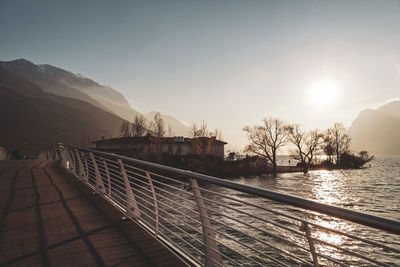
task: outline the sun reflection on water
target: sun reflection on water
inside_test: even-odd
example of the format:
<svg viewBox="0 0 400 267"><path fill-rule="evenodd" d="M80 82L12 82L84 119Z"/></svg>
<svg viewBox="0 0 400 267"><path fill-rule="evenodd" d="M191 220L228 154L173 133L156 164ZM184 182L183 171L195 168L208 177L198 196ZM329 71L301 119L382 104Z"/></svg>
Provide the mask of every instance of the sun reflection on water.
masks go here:
<svg viewBox="0 0 400 267"><path fill-rule="evenodd" d="M315 186L312 189L316 200L323 203L336 206L342 206L347 201L345 178L340 171L317 171L312 174ZM312 220L312 222L323 227L344 232L352 232L354 229L354 225L336 218L326 216L316 215ZM339 247L346 245L347 238L345 236L329 231L314 227L313 237ZM323 244L319 244L318 249L321 254L329 255L335 258L341 258L341 256L337 249Z"/></svg>

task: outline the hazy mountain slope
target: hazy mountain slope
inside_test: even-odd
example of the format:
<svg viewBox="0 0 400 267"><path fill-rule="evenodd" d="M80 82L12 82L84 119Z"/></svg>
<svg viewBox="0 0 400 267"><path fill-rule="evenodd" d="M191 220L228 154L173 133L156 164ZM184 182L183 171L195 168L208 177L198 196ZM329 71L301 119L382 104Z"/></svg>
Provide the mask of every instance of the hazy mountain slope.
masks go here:
<svg viewBox="0 0 400 267"><path fill-rule="evenodd" d="M167 131L169 124L172 128L173 132L174 135L179 136L188 136L189 132L190 132L190 128L184 124L173 117L168 115L161 114L161 116L165 124L166 129ZM146 116L144 117L151 121L153 120L155 115L157 112L156 111L152 111L152 112L147 113L143 116Z"/></svg>
<svg viewBox="0 0 400 267"><path fill-rule="evenodd" d="M18 75L11 73L4 69L0 68L0 123L1 127L0 136L0 146L5 148L9 151L17 149L24 153L36 154L38 150L46 146L52 146L58 142L62 142L73 145L79 145L83 139L89 135L93 138L97 138L117 133L122 121L122 119L113 114L107 112L86 102L71 98L67 98L45 93L41 88Z"/></svg>
<svg viewBox="0 0 400 267"><path fill-rule="evenodd" d="M400 121L399 117L390 116L380 111L396 110L396 105L400 104L398 100L396 104L390 103L389 108L385 107L386 105L375 110L370 110L370 109L362 111L359 115L353 122L348 132L352 139L352 149L357 151L366 150L371 152L376 155L400 155Z"/></svg>
<svg viewBox="0 0 400 267"><path fill-rule="evenodd" d="M0 61L0 65L5 68L14 73L22 76L26 79L35 84L41 88L46 92L51 94L78 99L84 101L93 105L101 108L107 111L107 108L98 101L91 97L87 94L76 88L71 87L59 81L53 77L52 73L49 73L39 66L34 64L33 63L23 59L17 59L19 60L7 61L9 62Z"/></svg>
<svg viewBox="0 0 400 267"><path fill-rule="evenodd" d="M89 103L106 111L111 112L126 120L133 121L136 115L143 115L131 107L123 95L110 87L101 85L94 81L85 77L48 64L36 65L24 59L19 59L6 62L0 60L0 66L12 72L16 75L22 76L48 93L56 95L80 100ZM182 135L187 136L189 128L171 116L167 115L162 115L167 125L171 125L175 135ZM152 121L156 112L150 112L144 116L148 121Z"/></svg>
<svg viewBox="0 0 400 267"><path fill-rule="evenodd" d="M103 105L105 107L117 115L129 121L133 121L135 116L141 114L131 107L123 95L119 92L110 87L101 85L96 82L81 75L76 75L70 72L50 65L45 64L39 66L44 72L49 74L54 80L69 87L80 90Z"/></svg>
<svg viewBox="0 0 400 267"><path fill-rule="evenodd" d="M384 114L400 119L400 101L398 100L394 100L396 101L392 101L378 108L377 111Z"/></svg>

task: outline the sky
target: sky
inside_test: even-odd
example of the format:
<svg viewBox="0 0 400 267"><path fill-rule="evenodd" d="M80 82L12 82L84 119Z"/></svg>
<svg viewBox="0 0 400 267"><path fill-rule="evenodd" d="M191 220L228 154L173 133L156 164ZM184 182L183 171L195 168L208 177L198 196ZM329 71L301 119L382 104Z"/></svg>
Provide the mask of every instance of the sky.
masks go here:
<svg viewBox="0 0 400 267"><path fill-rule="evenodd" d="M171 115L186 123L206 121L210 128L220 128L225 140L235 149L242 149L247 142L242 127L259 123L263 117L277 117L289 123L298 123L306 129L324 129L339 121L349 127L360 111L367 108L375 108L400 95L400 1L293 1L237 1L231 0L197 1L40 1L0 0L0 61L24 58L37 64L48 63L84 75L102 84L110 86L123 93L134 109L144 113L155 110Z"/></svg>

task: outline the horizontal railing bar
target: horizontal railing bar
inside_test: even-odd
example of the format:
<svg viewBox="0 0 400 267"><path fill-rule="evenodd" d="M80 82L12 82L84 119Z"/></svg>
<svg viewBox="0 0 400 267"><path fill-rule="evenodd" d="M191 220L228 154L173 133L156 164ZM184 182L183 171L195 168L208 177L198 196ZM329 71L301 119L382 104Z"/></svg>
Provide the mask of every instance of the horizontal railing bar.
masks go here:
<svg viewBox="0 0 400 267"><path fill-rule="evenodd" d="M162 175L149 171L132 166L133 165L126 164L126 167L129 168L138 170L143 172L147 172L152 175L157 176L159 178L164 179L177 183L186 185L190 185L187 183L185 183L181 181Z"/></svg>
<svg viewBox="0 0 400 267"><path fill-rule="evenodd" d="M154 179L152 179L152 181L153 183L162 184L162 185L173 189L189 195L193 195L192 194L184 190L168 184L164 183L161 182ZM147 177L136 173L131 171L126 170L126 172L131 174L136 175L147 180ZM182 183L185 185L189 186L189 184Z"/></svg>
<svg viewBox="0 0 400 267"><path fill-rule="evenodd" d="M176 168L136 159L131 158L124 156L90 149L80 148L80 150L99 154L108 157L115 157L130 162L153 168L159 169L164 171L171 172L198 179L198 180L218 185L236 190L283 203L328 215L378 229L384 230L396 234L400 234L400 222L380 217L325 204L310 200L286 194L271 191L247 185L237 183L223 179Z"/></svg>
<svg viewBox="0 0 400 267"><path fill-rule="evenodd" d="M237 266L244 266L244 265L239 263L232 259L232 257L228 256L225 254L221 252L220 252L212 247L207 247L210 249L217 253L218 253L223 257L227 259L227 261L230 261L234 263L236 267ZM214 260L213 260L214 262L216 261Z"/></svg>
<svg viewBox="0 0 400 267"><path fill-rule="evenodd" d="M214 194L219 196L225 198L257 208L285 217L304 223L307 223L318 228L341 235L361 241L368 244L380 247L384 249L399 253L400 253L400 250L376 242L371 240L366 239L347 233L320 225L317 224L303 219L286 214L267 208L248 202L226 195L203 188L198 187L200 190L206 192Z"/></svg>
<svg viewBox="0 0 400 267"><path fill-rule="evenodd" d="M174 194L156 186L154 186L157 190L162 191L170 195L172 195L190 203L194 205L198 205L192 201L192 200L184 198L178 195ZM156 192L156 195L161 197L182 207L188 210L197 214L197 211L190 209L171 199L169 199ZM131 180L136 180L136 179L132 177L128 177L131 178L130 181L130 182L139 187L141 187L141 186L136 183L135 183ZM110 174L110 177L112 181L115 180L114 174ZM121 181L120 185L116 185L120 188L124 190L124 188ZM150 193L152 193L149 189L142 187L145 191L146 190ZM112 183L116 184L115 182ZM150 195L149 198L151 198ZM119 182L118 180L117 182Z"/></svg>
<svg viewBox="0 0 400 267"><path fill-rule="evenodd" d="M227 215L221 213L217 213L217 214L247 226L248 227L250 227L258 231L273 237L281 240L288 243L289 244L297 247L308 252L310 251L302 246L291 241L279 236L256 227L241 221L237 219ZM228 227L232 227L228 225L217 220L213 219L208 216L204 216L211 220ZM206 209L210 211L214 211L209 208L202 206L201 207ZM243 232L236 230L238 229L232 228L233 229L241 233L243 233ZM257 237L250 236L249 237L257 239L255 238ZM304 235L301 236L304 237Z"/></svg>
<svg viewBox="0 0 400 267"><path fill-rule="evenodd" d="M222 222L211 218L207 216L203 216L213 221L238 232L265 245L269 247L277 250L283 253L292 258L301 260L289 252L283 249L278 248L270 244L269 244L265 241L238 230L237 229ZM310 252L310 251L291 241L285 240L283 238L279 237L280 240L284 240L290 244L300 248L305 251ZM235 219L231 219L248 226L250 226L247 224ZM276 235L268 233L269 232L262 231L258 229L260 231L276 237ZM206 226L212 230L216 230L214 228ZM253 225L251 227L256 229Z"/></svg>
<svg viewBox="0 0 400 267"><path fill-rule="evenodd" d="M383 266L389 267L393 265L390 265L376 261L377 260L372 259L360 254L344 248L338 246L325 241L319 239L314 237L311 237L312 239L313 240L326 245L337 249L338 250L343 251L343 252L356 257L360 259L363 259L367 261L372 262L378 265Z"/></svg>
<svg viewBox="0 0 400 267"><path fill-rule="evenodd" d="M200 224L200 221L199 221L194 218L189 216L174 208L158 200L157 203L165 206L177 212L183 216L190 219L197 224ZM154 203L152 203L139 196L136 196L141 199L150 205L154 207ZM199 214L191 209L185 208L191 211L197 215ZM159 207L159 209L168 214L168 211L166 211L163 209ZM169 200L167 201L172 201L160 195L157 195ZM128 198L132 200L134 200L129 197ZM178 203L174 203L179 205L181 205ZM175 215L171 215L169 216L173 216ZM186 208L183 206L182 206L182 207Z"/></svg>
<svg viewBox="0 0 400 267"><path fill-rule="evenodd" d="M304 237L304 235L302 232L286 227L274 222L260 217L238 209L233 207L227 206L229 205L222 204L219 202L214 201L200 196L204 201L210 202L223 207L230 209L248 216L261 221L271 224L278 227L286 230ZM222 215L224 214L222 214L210 209L209 207L203 207L206 208L206 209L217 213Z"/></svg>
<svg viewBox="0 0 400 267"><path fill-rule="evenodd" d="M187 236L196 241L202 245L203 243L204 242L200 240L196 237L184 230L180 227L174 223L165 218L161 216L158 217L163 220L169 224L174 226L174 227L180 231L184 232ZM143 207L145 208L154 214L156 213L141 203L137 203L143 208ZM156 221L149 215L143 212L141 213L145 215L149 218L155 223ZM171 214L171 216L180 221L184 223L186 223L173 216ZM197 249L195 246L191 245L192 246ZM159 225L164 225L160 223Z"/></svg>
<svg viewBox="0 0 400 267"><path fill-rule="evenodd" d="M200 224L200 221L196 220L196 219L189 216L174 208L162 202L158 201L158 205L159 204L163 205L169 208L190 219L197 224ZM153 207L155 207L154 204L149 201L145 200L143 197L136 195L136 197L137 197L144 201ZM167 214L169 214L169 212L159 207L158 207L159 209ZM170 214L170 216L174 217L179 220L181 219L176 218L174 215ZM121 197L117 196L120 200L124 200ZM181 221L188 225L190 226L190 225L183 221ZM155 214L155 211L151 211L151 212ZM134 200L129 197L128 198L132 200ZM194 230L199 231L194 228L193 228ZM143 203L139 203L137 204L141 204ZM202 234L201 232L198 233ZM196 214L198 214L197 212Z"/></svg>
<svg viewBox="0 0 400 267"><path fill-rule="evenodd" d="M205 254L192 244L190 243L180 236L175 232L169 229L165 226L163 224L159 224L159 226L160 226L172 233L176 236L181 240L185 242L185 243L193 248L199 253L203 255L205 255ZM198 242L202 243L203 242L196 238L195 238L190 234L183 230L177 225L164 218L160 217L162 219L167 222L174 227L179 230L184 232L190 237ZM149 215L145 213L142 214L146 215L151 221L155 222L155 219L154 219ZM144 221L142 220L141 220L142 222ZM151 224L150 227L152 227Z"/></svg>
<svg viewBox="0 0 400 267"><path fill-rule="evenodd" d="M243 246L253 251L257 254L260 254L264 256L269 259L270 259L270 256L266 255L263 254L251 247L247 245L242 243L228 235L217 230L213 229L213 231L233 241L238 244ZM218 243L236 252L236 253L238 252L231 248L217 240L212 237L209 236L208 238L212 239ZM246 256L244 256L248 259L261 266L265 266L264 264L257 261ZM241 254L239 254L243 256L245 255ZM257 258L259 257L257 256L256 256ZM208 226L207 228L209 228Z"/></svg>

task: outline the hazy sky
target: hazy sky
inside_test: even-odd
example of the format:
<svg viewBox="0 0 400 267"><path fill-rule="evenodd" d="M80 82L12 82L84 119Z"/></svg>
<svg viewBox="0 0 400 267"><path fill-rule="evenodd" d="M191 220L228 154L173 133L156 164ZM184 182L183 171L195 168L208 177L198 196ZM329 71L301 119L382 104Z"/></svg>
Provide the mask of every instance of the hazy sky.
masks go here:
<svg viewBox="0 0 400 267"><path fill-rule="evenodd" d="M259 122L264 116L277 116L289 122L302 124L307 128L325 128L337 121L343 121L347 127L362 109L376 107L391 99L400 97L400 1L220 1L6 1L0 0L0 60L25 58L36 63L49 63L86 76L121 91L134 108L142 112L157 110L189 123L205 120L211 128L221 128L226 141L241 149L246 139L241 129L245 126Z"/></svg>

